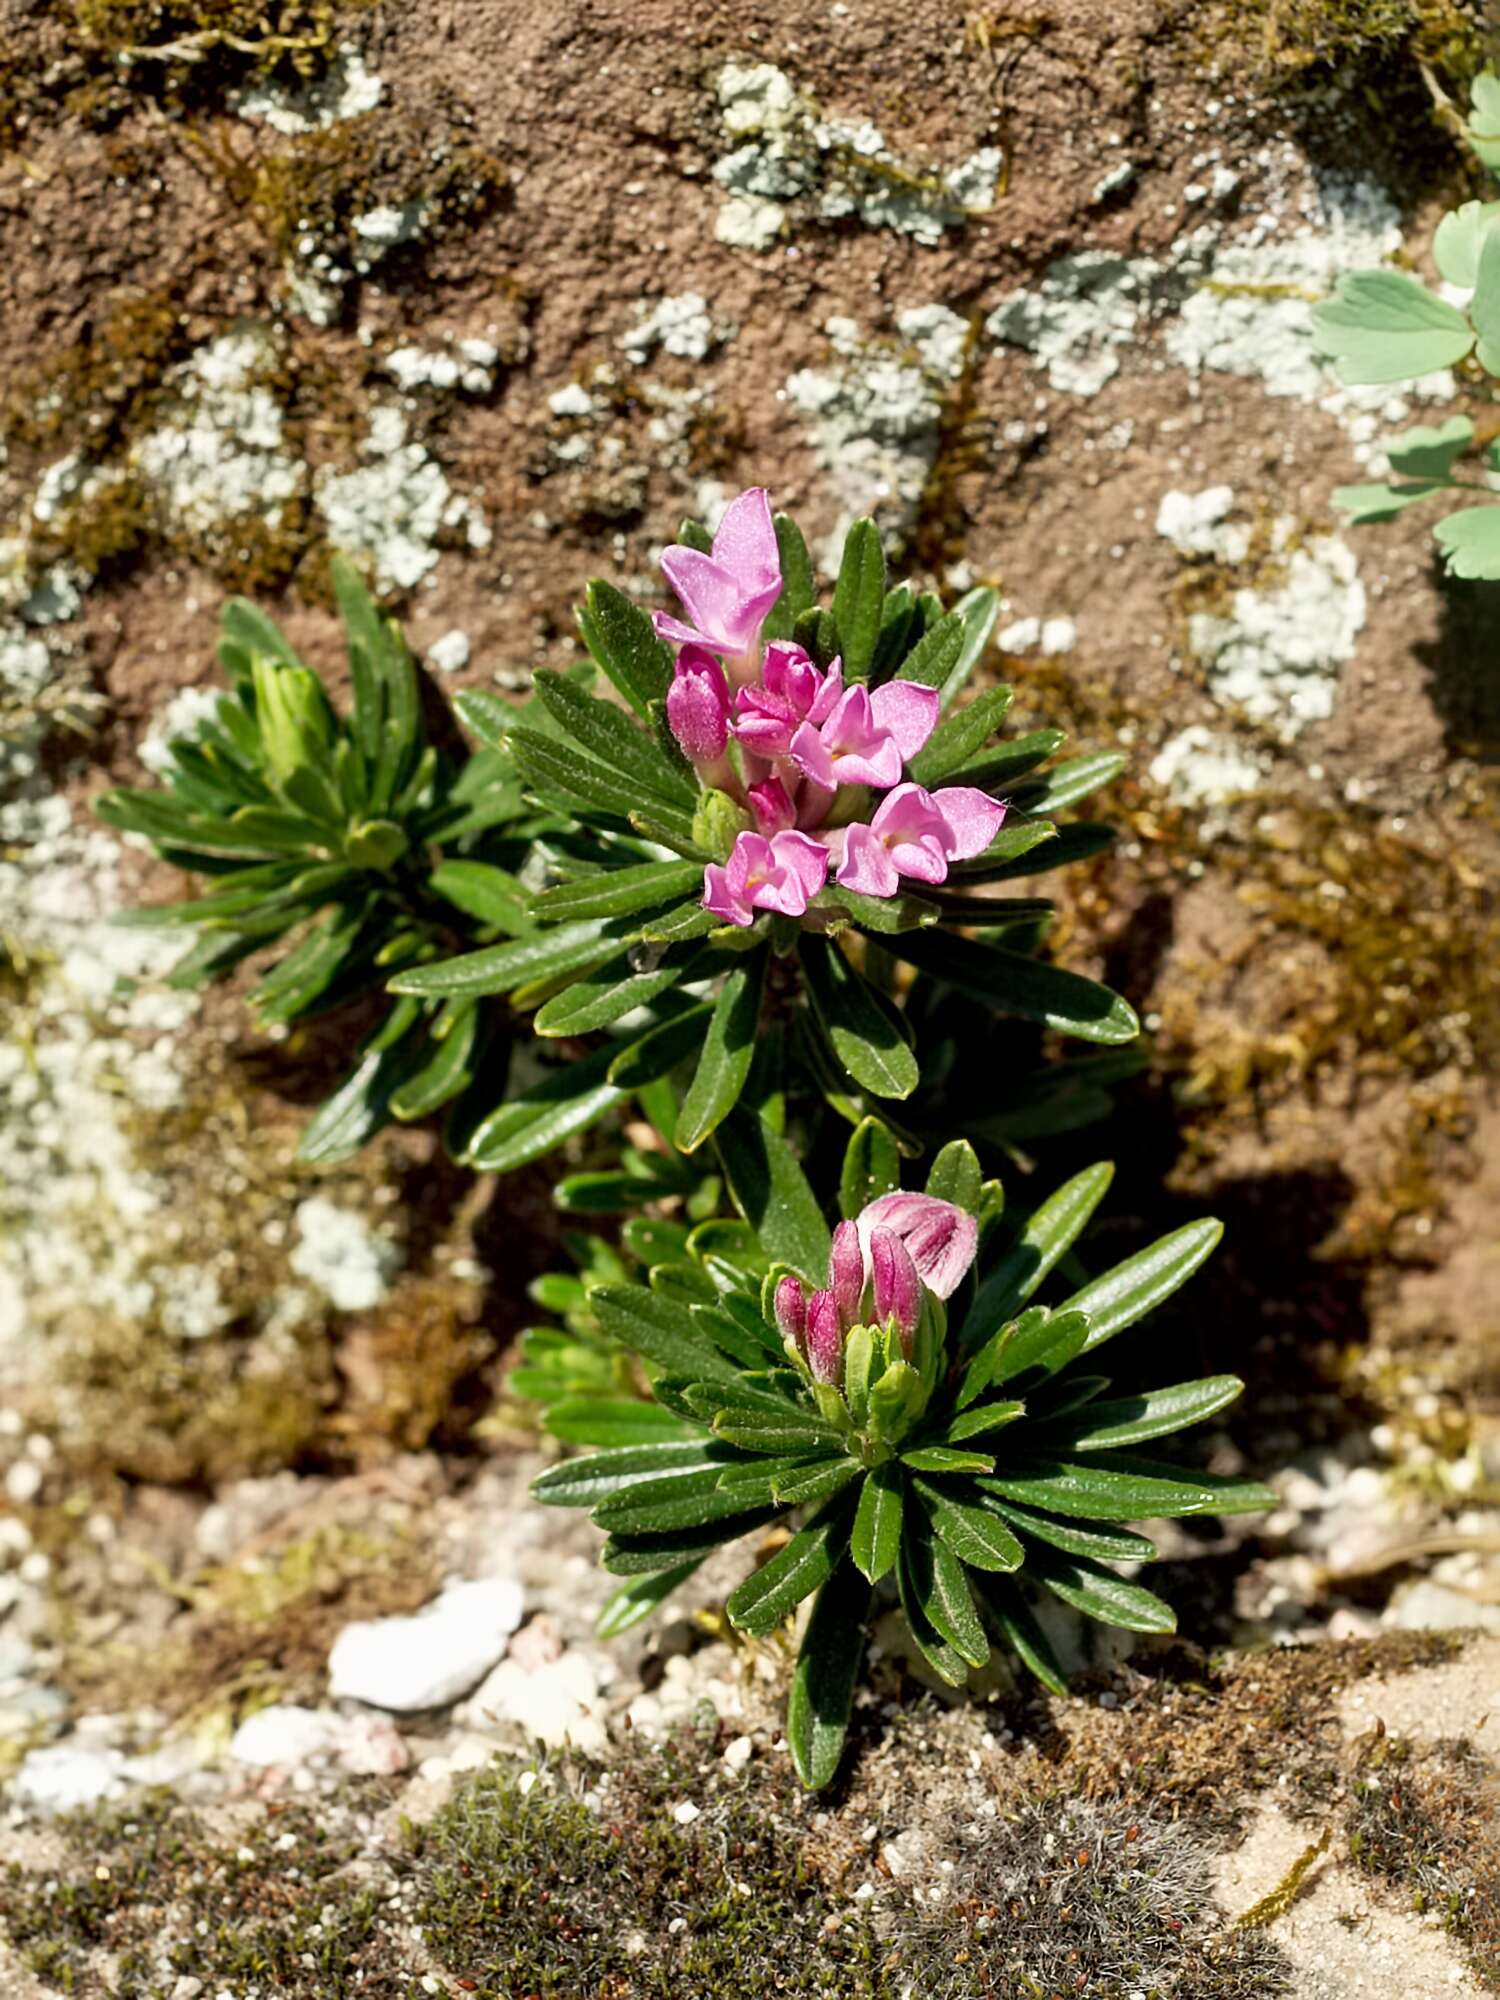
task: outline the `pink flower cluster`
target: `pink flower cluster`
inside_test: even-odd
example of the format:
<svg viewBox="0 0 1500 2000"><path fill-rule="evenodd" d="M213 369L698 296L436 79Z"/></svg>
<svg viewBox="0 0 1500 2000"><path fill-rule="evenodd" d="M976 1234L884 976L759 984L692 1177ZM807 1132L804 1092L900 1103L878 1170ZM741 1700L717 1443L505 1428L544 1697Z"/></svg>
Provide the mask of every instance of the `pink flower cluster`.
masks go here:
<svg viewBox="0 0 1500 2000"><path fill-rule="evenodd" d="M833 1233L827 1286L808 1294L800 1278L785 1275L775 1289L774 1308L778 1327L789 1347L804 1360L815 1382L841 1385L844 1341L850 1329L861 1322L893 1326L908 1356L921 1313L923 1288L945 1301L957 1287L976 1255L978 1234L975 1218L956 1206L927 1195L895 1191L868 1205L855 1221L842 1221Z"/></svg>
<svg viewBox="0 0 1500 2000"><path fill-rule="evenodd" d="M753 488L729 504L708 554L677 544L664 551L661 564L686 612L686 621L658 612L656 632L679 650L666 706L669 726L705 784L730 794L754 817L755 829L741 832L727 862L706 867L703 905L727 923L746 928L761 909L800 918L829 878L867 897L896 895L904 878L931 885L945 882L950 863L983 852L1001 826L1006 807L975 787L956 786L930 791L902 775L938 725L939 692L917 682L893 680L871 691L861 681L845 686L839 659L821 671L801 647L781 640L762 645L761 628L781 589L780 560L767 493Z"/></svg>

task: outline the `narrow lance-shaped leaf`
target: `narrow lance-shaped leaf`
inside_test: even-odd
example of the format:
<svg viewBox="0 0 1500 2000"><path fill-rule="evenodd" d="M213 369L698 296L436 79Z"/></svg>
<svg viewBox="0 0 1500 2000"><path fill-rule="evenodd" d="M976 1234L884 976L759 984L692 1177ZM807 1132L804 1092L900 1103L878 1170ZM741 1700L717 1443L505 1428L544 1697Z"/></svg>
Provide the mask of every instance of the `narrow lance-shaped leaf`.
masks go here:
<svg viewBox="0 0 1500 2000"><path fill-rule="evenodd" d="M802 1782L810 1789L821 1789L833 1779L843 1752L856 1677L865 1646L864 1624L869 1609L870 1587L849 1562L843 1562L821 1588L810 1619L792 1681L787 1710L787 1734L794 1765Z"/></svg>
<svg viewBox="0 0 1500 2000"><path fill-rule="evenodd" d="M850 527L846 537L831 609L847 681L867 677L879 635L885 591L885 563L879 532L873 521L861 518Z"/></svg>
<svg viewBox="0 0 1500 2000"><path fill-rule="evenodd" d="M740 1098L754 1054L769 954L763 949L740 961L726 977L709 1025L698 1067L679 1112L675 1142L682 1152L693 1152L720 1124Z"/></svg>
<svg viewBox="0 0 1500 2000"><path fill-rule="evenodd" d="M918 1064L898 1012L861 977L837 946L810 934L803 938L801 956L816 1017L828 1038L841 1066L854 1081L878 1096L900 1100L911 1094L919 1080Z"/></svg>

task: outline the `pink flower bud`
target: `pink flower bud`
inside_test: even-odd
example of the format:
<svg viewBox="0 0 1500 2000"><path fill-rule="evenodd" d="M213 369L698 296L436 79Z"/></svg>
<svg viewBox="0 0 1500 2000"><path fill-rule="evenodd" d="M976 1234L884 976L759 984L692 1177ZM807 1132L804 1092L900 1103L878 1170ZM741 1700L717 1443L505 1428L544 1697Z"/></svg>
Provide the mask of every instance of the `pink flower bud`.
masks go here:
<svg viewBox="0 0 1500 2000"><path fill-rule="evenodd" d="M815 1381L837 1386L842 1376L843 1333L838 1310L832 1291L824 1289L814 1293L808 1302L806 1320L806 1350L809 1367Z"/></svg>
<svg viewBox="0 0 1500 2000"><path fill-rule="evenodd" d="M908 1351L920 1317L922 1288L915 1263L904 1242L893 1230L877 1227L871 1231L870 1240L875 1317L878 1322L893 1324L901 1336L903 1348Z"/></svg>
<svg viewBox="0 0 1500 2000"><path fill-rule="evenodd" d="M728 736L730 713L728 689L722 668L712 654L700 645L684 645L678 656L674 677L667 694L666 709L669 726L686 756L696 765L712 763L723 755Z"/></svg>
<svg viewBox="0 0 1500 2000"><path fill-rule="evenodd" d="M790 1273L778 1282L774 1295L773 1306L776 1322L783 1339L800 1349L802 1344L807 1315L807 1296L802 1281Z"/></svg>
<svg viewBox="0 0 1500 2000"><path fill-rule="evenodd" d="M778 778L773 777L749 788L748 795L760 832L768 836L796 827L796 812L791 798L784 783Z"/></svg>
<svg viewBox="0 0 1500 2000"><path fill-rule="evenodd" d="M865 1278L864 1256L856 1225L850 1221L841 1221L833 1233L830 1261L830 1287L837 1306L842 1327L846 1330L860 1320Z"/></svg>

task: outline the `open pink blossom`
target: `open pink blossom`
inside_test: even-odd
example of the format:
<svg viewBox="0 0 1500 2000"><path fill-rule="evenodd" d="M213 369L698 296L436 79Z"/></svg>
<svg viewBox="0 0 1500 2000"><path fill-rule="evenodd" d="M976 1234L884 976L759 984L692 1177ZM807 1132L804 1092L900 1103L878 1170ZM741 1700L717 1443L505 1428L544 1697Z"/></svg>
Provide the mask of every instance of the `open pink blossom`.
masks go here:
<svg viewBox="0 0 1500 2000"><path fill-rule="evenodd" d="M795 731L804 721L819 725L827 720L843 691L841 662L836 659L821 673L801 647L777 640L766 647L760 686L743 686L737 693L734 733L745 748L769 760L788 754Z"/></svg>
<svg viewBox="0 0 1500 2000"><path fill-rule="evenodd" d="M984 852L1003 822L1005 806L974 787L948 787L933 793L910 781L896 787L882 800L868 824L852 824L846 829L843 853L836 875L840 885L877 898L896 894L902 877L936 885L947 879L949 863Z"/></svg>
<svg viewBox="0 0 1500 2000"><path fill-rule="evenodd" d="M799 831L787 830L768 837L750 831L741 832L726 864L706 866L702 905L730 925L749 927L758 909L799 917L805 913L810 900L825 884L829 860L828 848Z"/></svg>
<svg viewBox="0 0 1500 2000"><path fill-rule="evenodd" d="M856 1220L862 1242L870 1246L877 1231L891 1231L904 1245L924 1286L942 1300L951 1296L973 1262L978 1246L978 1228L974 1217L953 1204L921 1193L894 1191L867 1205Z"/></svg>
<svg viewBox="0 0 1500 2000"><path fill-rule="evenodd" d="M723 516L708 555L684 545L671 545L662 553L662 568L687 613L687 622L659 612L653 618L657 634L673 644L701 644L724 656L733 677L737 666L752 673L757 660L761 625L781 592L781 566L768 497L765 489L750 489L732 501Z"/></svg>
<svg viewBox="0 0 1500 2000"><path fill-rule="evenodd" d="M674 675L666 700L667 720L675 738L689 760L698 765L716 762L722 755L727 743L730 715L728 690L724 673L715 655L701 644L685 644L678 655Z"/></svg>
<svg viewBox="0 0 1500 2000"><path fill-rule="evenodd" d="M931 735L939 715L938 691L914 682L891 681L871 693L860 683L847 689L822 725L804 721L791 740L790 755L807 777L818 785L863 784L886 790L899 784L904 763L917 754Z"/></svg>

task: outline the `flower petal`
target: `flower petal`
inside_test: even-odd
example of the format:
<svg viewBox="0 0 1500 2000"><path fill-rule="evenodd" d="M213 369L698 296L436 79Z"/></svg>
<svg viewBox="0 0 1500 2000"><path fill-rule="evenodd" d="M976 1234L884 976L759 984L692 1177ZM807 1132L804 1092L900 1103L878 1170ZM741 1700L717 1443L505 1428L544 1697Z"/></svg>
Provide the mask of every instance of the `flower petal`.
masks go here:
<svg viewBox="0 0 1500 2000"><path fill-rule="evenodd" d="M893 680L876 689L869 700L875 723L894 738L904 763L914 757L926 743L936 727L940 711L939 690L917 682Z"/></svg>
<svg viewBox="0 0 1500 2000"><path fill-rule="evenodd" d="M976 787L943 787L933 794L933 803L944 820L948 833L947 849L950 859L965 859L980 854L988 847L1004 822L1006 806Z"/></svg>
<svg viewBox="0 0 1500 2000"><path fill-rule="evenodd" d="M857 1219L862 1241L868 1243L875 1228L891 1229L904 1242L926 1287L941 1299L947 1299L958 1286L977 1254L978 1230L974 1217L952 1204L915 1192L895 1191L868 1205Z"/></svg>
<svg viewBox="0 0 1500 2000"><path fill-rule="evenodd" d="M855 823L845 829L844 854L837 871L838 883L861 894L879 897L893 896L899 891L899 874L888 849L867 824Z"/></svg>
<svg viewBox="0 0 1500 2000"><path fill-rule="evenodd" d="M672 545L662 552L661 566L671 585L704 639L713 647L738 652L742 644L741 627L745 617L744 595L736 577L713 559L683 545Z"/></svg>
<svg viewBox="0 0 1500 2000"><path fill-rule="evenodd" d="M712 542L712 561L731 575L746 598L760 592L773 583L778 596L781 588L780 557L767 490L754 487L737 496L726 508Z"/></svg>

